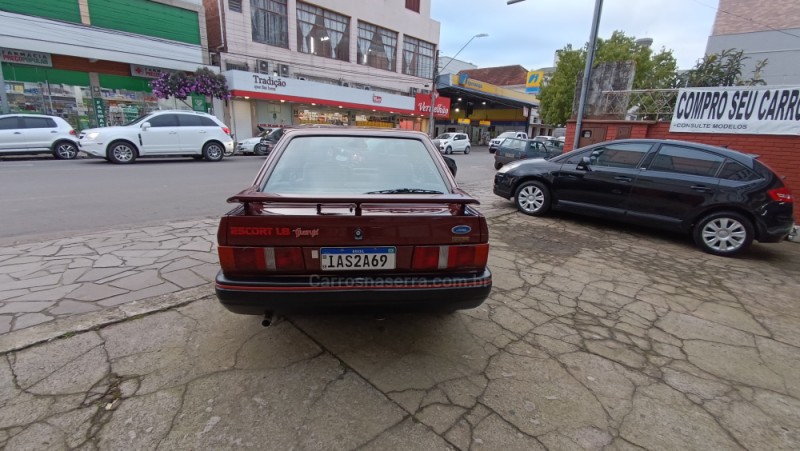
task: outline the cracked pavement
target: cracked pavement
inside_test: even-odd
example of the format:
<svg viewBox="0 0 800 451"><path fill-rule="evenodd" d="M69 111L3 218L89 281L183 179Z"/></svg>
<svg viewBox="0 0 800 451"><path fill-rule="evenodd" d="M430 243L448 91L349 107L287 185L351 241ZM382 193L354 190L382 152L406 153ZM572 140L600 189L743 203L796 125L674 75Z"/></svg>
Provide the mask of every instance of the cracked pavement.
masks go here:
<svg viewBox="0 0 800 451"><path fill-rule="evenodd" d="M536 219L520 215L505 200L485 198L483 211L491 214L493 293L482 307L452 314L314 315L291 317L265 330L258 317L233 315L220 307L208 282L187 290L164 275L189 268L199 278L209 276L197 267L216 266L212 249L179 249L189 243L208 243L215 225L208 221L138 230L141 246L176 246L159 255L126 254L131 243L115 243L107 233L48 249L31 245L22 252L0 251L0 269L37 251L60 263L0 273L0 283L9 284L61 274L61 281L46 289L23 288L30 294L72 284L63 279L70 269L96 270L94 265L73 268L61 261L65 248L85 246L73 259L121 259L135 274L81 282L112 285L127 292L112 294L106 300L172 282L178 288L154 298L131 298L120 304L75 299L76 288L39 311L54 319L5 333L16 340L0 357L0 446L9 449L254 449L671 450L800 450L800 246L790 243L756 246L742 258L728 259L702 254L687 239L564 215ZM128 308L122 316L109 315L51 336L41 331L99 311L80 312L62 317L51 311L68 300L111 308ZM153 237L189 235L181 242ZM199 263L185 267L187 257Z"/></svg>

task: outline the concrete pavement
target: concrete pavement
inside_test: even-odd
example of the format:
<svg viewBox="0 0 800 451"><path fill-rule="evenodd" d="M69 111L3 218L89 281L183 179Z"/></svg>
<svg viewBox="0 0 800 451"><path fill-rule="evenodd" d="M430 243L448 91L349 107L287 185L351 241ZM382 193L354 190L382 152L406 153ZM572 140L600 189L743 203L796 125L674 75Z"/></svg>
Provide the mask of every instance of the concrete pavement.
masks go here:
<svg viewBox="0 0 800 451"><path fill-rule="evenodd" d="M515 213L509 202L485 196L482 210L491 215L492 249L490 260L496 288L482 307L449 315L407 314L378 319L362 315L295 316L264 330L259 318L233 315L218 306L209 282L217 267L212 245L216 221L195 221L0 249L0 301L6 310L7 332L0 336L0 447L11 449L611 449L799 449L800 441L800 247L792 243L758 246L742 258L728 260L701 253L685 239L567 216L531 218Z"/></svg>

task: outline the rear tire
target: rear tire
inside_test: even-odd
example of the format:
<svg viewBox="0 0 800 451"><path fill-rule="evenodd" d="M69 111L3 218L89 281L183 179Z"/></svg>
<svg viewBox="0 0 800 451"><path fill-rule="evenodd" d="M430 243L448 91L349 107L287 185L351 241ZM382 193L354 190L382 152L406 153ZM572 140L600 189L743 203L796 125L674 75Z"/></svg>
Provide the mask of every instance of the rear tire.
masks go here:
<svg viewBox="0 0 800 451"><path fill-rule="evenodd" d="M502 168L503 164L499 162L495 162L494 165L495 169L498 170L501 168Z"/></svg>
<svg viewBox="0 0 800 451"><path fill-rule="evenodd" d="M128 142L124 141L118 141L110 144L107 153L109 161L116 164L130 164L134 162L138 156L136 148Z"/></svg>
<svg viewBox="0 0 800 451"><path fill-rule="evenodd" d="M694 227L693 236L695 243L704 251L711 254L721 256L732 256L741 252L751 245L754 238L754 228L750 220L738 213L730 211L723 211L710 214L700 220Z"/></svg>
<svg viewBox="0 0 800 451"><path fill-rule="evenodd" d="M202 155L205 160L211 162L217 162L222 160L224 155L224 147L220 143L213 141L207 143L203 146Z"/></svg>
<svg viewBox="0 0 800 451"><path fill-rule="evenodd" d="M471 149L470 146L467 146L464 151L464 154L469 154Z"/></svg>
<svg viewBox="0 0 800 451"><path fill-rule="evenodd" d="M542 216L548 212L551 206L551 197L549 189L543 183L536 181L529 181L521 184L515 192L514 201L519 211L527 215L536 216Z"/></svg>
<svg viewBox="0 0 800 451"><path fill-rule="evenodd" d="M55 158L68 160L76 158L79 152L77 147L74 143L67 141L60 141L55 144L53 149L53 153Z"/></svg>

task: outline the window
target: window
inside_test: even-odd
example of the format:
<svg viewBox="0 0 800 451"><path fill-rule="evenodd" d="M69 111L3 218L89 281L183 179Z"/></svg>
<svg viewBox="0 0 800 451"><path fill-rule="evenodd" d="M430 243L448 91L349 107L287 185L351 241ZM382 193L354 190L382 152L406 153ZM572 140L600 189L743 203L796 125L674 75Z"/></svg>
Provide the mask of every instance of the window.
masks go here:
<svg viewBox="0 0 800 451"><path fill-rule="evenodd" d="M594 166L601 166L619 168L636 168L644 156L651 148L651 144L639 143L627 143L625 144L613 144L593 148L589 154L590 164Z"/></svg>
<svg viewBox="0 0 800 451"><path fill-rule="evenodd" d="M151 127L177 127L178 125L177 115L173 114L161 114L163 115L154 116L150 118L147 122L149 122Z"/></svg>
<svg viewBox="0 0 800 451"><path fill-rule="evenodd" d="M229 0L229 10L231 11L238 12L242 12L242 0Z"/></svg>
<svg viewBox="0 0 800 451"><path fill-rule="evenodd" d="M692 175L713 177L723 162L723 157L712 153L696 149L671 145L662 145L649 167L650 171L657 171L677 173Z"/></svg>
<svg viewBox="0 0 800 451"><path fill-rule="evenodd" d="M740 181L750 181L759 179L760 177L753 171L741 164L732 160L727 160L723 166L718 178Z"/></svg>
<svg viewBox="0 0 800 451"><path fill-rule="evenodd" d="M297 29L298 51L304 53L345 61L349 61L349 28L350 18L346 16L302 2L297 2Z"/></svg>
<svg viewBox="0 0 800 451"><path fill-rule="evenodd" d="M24 128L32 129L33 128L55 128L56 126L55 121L49 118L43 117L39 118L29 117L23 117L24 124Z"/></svg>
<svg viewBox="0 0 800 451"><path fill-rule="evenodd" d="M0 130L10 130L19 128L17 117L8 117L4 118L0 118Z"/></svg>
<svg viewBox="0 0 800 451"><path fill-rule="evenodd" d="M381 69L392 71L396 71L396 58L398 33L396 32L363 22L358 22L357 61L358 64L365 65Z"/></svg>
<svg viewBox="0 0 800 451"><path fill-rule="evenodd" d="M200 116L197 115L183 114L178 115L179 122L181 127L198 127L203 126Z"/></svg>
<svg viewBox="0 0 800 451"><path fill-rule="evenodd" d="M406 9L408 9L418 13L420 12L420 0L406 0Z"/></svg>
<svg viewBox="0 0 800 451"><path fill-rule="evenodd" d="M433 75L434 55L434 45L430 43L406 36L403 45L403 64L402 73L427 79L431 79Z"/></svg>
<svg viewBox="0 0 800 451"><path fill-rule="evenodd" d="M287 0L251 0L252 37L254 41L282 47L288 48L288 33Z"/></svg>

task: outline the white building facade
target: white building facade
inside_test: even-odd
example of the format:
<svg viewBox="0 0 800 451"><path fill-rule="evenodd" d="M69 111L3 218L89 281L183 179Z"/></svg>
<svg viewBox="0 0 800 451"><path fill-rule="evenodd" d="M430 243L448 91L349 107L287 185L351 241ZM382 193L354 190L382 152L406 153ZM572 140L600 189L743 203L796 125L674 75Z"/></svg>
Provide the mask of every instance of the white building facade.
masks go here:
<svg viewBox="0 0 800 451"><path fill-rule="evenodd" d="M440 23L430 18L430 0L372 0L368 2L355 2L347 0L204 0L208 33L209 50L214 64L218 64L227 76L232 95L226 119L239 139L254 135L261 128L309 123L325 123L394 127L427 130L427 118L417 110L414 95L430 90L439 38Z"/></svg>

